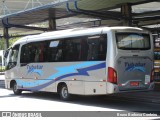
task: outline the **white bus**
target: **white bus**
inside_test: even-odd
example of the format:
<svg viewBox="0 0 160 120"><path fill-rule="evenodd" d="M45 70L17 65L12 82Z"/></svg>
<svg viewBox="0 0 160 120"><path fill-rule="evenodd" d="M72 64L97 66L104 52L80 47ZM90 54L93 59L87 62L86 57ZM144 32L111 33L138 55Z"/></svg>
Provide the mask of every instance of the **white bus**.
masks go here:
<svg viewBox="0 0 160 120"><path fill-rule="evenodd" d="M51 32L47 32L42 34L24 37L19 40L9 49L9 53L7 57L7 65L5 75L5 87L9 89L12 87L14 94L21 94L22 91L37 91L54 92L59 93L60 97L64 100L68 100L72 94L81 95L103 95L122 92L135 91L145 91L154 89L153 72L153 44L151 34L147 31L143 30L139 28L129 27L100 27L98 28L92 28L74 29Z"/></svg>

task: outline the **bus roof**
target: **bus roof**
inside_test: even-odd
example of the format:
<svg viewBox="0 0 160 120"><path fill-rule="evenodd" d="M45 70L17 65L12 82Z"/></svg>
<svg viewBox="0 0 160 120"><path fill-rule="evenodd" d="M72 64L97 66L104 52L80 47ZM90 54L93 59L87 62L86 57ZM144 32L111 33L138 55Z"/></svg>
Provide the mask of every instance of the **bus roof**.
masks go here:
<svg viewBox="0 0 160 120"><path fill-rule="evenodd" d="M132 30L141 31L144 29L133 27L126 27L122 26L124 27L120 26L122 27L104 27L88 28L79 28L64 30L55 31L49 32L45 32L41 34L28 36L21 38L14 43L13 46L17 44L29 42L40 41L55 39L58 39L68 37L73 37L85 35L89 35L100 34L104 33L108 31L117 30L123 30L127 29L128 31L128 29Z"/></svg>

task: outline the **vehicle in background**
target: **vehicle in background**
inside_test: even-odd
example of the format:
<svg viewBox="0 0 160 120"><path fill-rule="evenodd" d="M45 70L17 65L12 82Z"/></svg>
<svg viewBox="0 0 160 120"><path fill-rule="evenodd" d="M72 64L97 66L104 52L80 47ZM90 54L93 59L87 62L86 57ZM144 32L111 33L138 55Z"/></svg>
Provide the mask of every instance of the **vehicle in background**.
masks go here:
<svg viewBox="0 0 160 120"><path fill-rule="evenodd" d="M4 53L5 55L5 50L0 50L0 75L3 74L4 76L5 66L5 60Z"/></svg>
<svg viewBox="0 0 160 120"><path fill-rule="evenodd" d="M5 66L5 62L4 57L5 51L4 50L0 50L0 66Z"/></svg>
<svg viewBox="0 0 160 120"><path fill-rule="evenodd" d="M155 70L154 75L154 79L156 82L160 82L160 47L155 47L154 50L154 72Z"/></svg>

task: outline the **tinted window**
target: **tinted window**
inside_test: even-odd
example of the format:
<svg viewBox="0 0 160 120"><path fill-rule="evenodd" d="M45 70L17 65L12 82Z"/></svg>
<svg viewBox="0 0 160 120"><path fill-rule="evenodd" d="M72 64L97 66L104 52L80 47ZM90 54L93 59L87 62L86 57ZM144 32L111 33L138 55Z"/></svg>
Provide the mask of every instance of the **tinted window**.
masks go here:
<svg viewBox="0 0 160 120"><path fill-rule="evenodd" d="M136 50L134 49L146 50L150 49L150 38L149 34L145 34L129 33L117 33L116 35L117 41L117 45L119 49L133 50L131 49Z"/></svg>
<svg viewBox="0 0 160 120"><path fill-rule="evenodd" d="M106 44L107 40L106 36L102 35L103 36L96 35L98 36L92 36L80 37L65 39L63 45L63 60L66 61L86 61L105 60L106 58L107 42Z"/></svg>
<svg viewBox="0 0 160 120"><path fill-rule="evenodd" d="M81 37L69 38L57 40L53 40L41 42L35 42L27 44L22 46L21 53L21 60L20 58L21 63L43 62L60 62L79 61L84 61L101 60L105 60L106 58L107 43L106 42L107 40L106 35L98 35L96 36L91 36Z"/></svg>
<svg viewBox="0 0 160 120"><path fill-rule="evenodd" d="M58 40L56 41L50 41L48 42L47 53L46 58L47 56L47 61L50 62L62 61L63 59L63 53L62 55L63 51L63 45L62 47L63 42Z"/></svg>
<svg viewBox="0 0 160 120"><path fill-rule="evenodd" d="M21 63L25 63L40 62L45 62L46 56L46 52L47 46L46 42L33 42L35 43L30 43L22 46L21 53L21 57L20 61Z"/></svg>

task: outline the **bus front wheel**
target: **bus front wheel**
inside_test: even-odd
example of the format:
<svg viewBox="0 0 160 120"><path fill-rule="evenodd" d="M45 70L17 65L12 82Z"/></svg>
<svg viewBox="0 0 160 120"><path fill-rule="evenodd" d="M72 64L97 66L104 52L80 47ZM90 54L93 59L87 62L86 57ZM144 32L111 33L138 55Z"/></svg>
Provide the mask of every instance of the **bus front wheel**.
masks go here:
<svg viewBox="0 0 160 120"><path fill-rule="evenodd" d="M70 95L68 91L67 85L62 85L59 92L60 96L61 99L66 101L70 99Z"/></svg>
<svg viewBox="0 0 160 120"><path fill-rule="evenodd" d="M22 92L22 90L19 90L16 82L13 84L13 91L15 95L20 95Z"/></svg>

